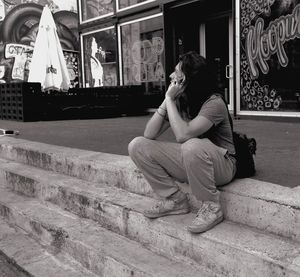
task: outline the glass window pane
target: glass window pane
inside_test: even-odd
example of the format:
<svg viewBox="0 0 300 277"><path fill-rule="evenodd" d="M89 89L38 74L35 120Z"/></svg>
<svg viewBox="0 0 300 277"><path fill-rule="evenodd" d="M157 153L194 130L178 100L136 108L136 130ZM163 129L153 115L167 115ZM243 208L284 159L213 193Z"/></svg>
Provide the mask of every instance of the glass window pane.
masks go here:
<svg viewBox="0 0 300 277"><path fill-rule="evenodd" d="M78 67L79 63L78 63L80 55L79 52L75 51L73 51L63 50L64 55L66 62L67 68L69 73L70 81L70 88L80 87L79 86L79 69Z"/></svg>
<svg viewBox="0 0 300 277"><path fill-rule="evenodd" d="M163 31L162 26L163 24L161 16L128 24L121 26L121 36L123 85L138 85L145 84L146 93L162 92L165 88L165 72L164 49Z"/></svg>
<svg viewBox="0 0 300 277"><path fill-rule="evenodd" d="M270 1L262 1L256 0L252 6L245 0L241 0L241 59L240 63L241 79L241 110L268 111L275 111L300 112L300 88L299 84L300 68L300 48L299 33L295 27L299 17L300 9L300 5L293 2L288 5L281 5L281 1L276 0Z"/></svg>
<svg viewBox="0 0 300 277"><path fill-rule="evenodd" d="M84 83L85 87L113 86L117 85L117 74L116 51L116 35L114 27L109 29L103 30L85 35L83 35L83 46L84 60L83 64L84 68Z"/></svg>
<svg viewBox="0 0 300 277"><path fill-rule="evenodd" d="M104 16L113 12L113 0L81 0L81 15L82 21L85 21L93 19Z"/></svg>
<svg viewBox="0 0 300 277"><path fill-rule="evenodd" d="M151 2L156 0L117 0L119 4L119 9L121 9L129 7L135 5L143 4L145 2Z"/></svg>

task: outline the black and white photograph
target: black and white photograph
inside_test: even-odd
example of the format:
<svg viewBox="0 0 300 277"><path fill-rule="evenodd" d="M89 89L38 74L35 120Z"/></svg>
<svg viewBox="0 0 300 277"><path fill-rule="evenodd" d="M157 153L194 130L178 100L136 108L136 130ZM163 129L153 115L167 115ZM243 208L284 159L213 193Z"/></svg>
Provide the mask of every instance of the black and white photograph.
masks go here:
<svg viewBox="0 0 300 277"><path fill-rule="evenodd" d="M300 0L0 0L0 277L300 277L300 126Z"/></svg>

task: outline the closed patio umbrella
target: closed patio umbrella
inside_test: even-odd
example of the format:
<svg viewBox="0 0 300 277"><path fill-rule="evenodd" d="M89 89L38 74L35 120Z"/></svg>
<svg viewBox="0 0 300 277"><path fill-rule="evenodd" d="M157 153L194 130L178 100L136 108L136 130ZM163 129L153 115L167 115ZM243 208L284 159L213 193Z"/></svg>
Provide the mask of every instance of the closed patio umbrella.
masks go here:
<svg viewBox="0 0 300 277"><path fill-rule="evenodd" d="M28 82L40 82L43 91L52 90L67 91L70 86L70 80L61 45L57 34L56 27L52 14L47 4L43 9L43 11L40 20L37 37L35 43L31 62L29 70Z"/></svg>

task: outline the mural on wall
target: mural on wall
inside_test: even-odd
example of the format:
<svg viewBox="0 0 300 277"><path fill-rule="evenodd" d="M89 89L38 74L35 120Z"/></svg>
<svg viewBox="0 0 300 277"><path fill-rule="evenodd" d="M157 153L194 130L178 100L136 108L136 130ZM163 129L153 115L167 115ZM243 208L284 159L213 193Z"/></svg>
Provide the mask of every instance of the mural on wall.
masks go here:
<svg viewBox="0 0 300 277"><path fill-rule="evenodd" d="M241 25L241 109L248 110L287 110L293 107L290 103L294 102L299 104L297 98L297 89L299 85L298 77L300 72L300 44L298 38L300 38L300 0L242 0L240 5Z"/></svg>
<svg viewBox="0 0 300 277"><path fill-rule="evenodd" d="M76 9L77 5L76 0L0 0L0 82L14 82L27 81L30 62L38 29L40 17L44 6L48 5L52 11L55 22L56 22L58 35L60 39L69 71L71 82L71 86L78 86L78 80L79 39L78 32L78 18Z"/></svg>

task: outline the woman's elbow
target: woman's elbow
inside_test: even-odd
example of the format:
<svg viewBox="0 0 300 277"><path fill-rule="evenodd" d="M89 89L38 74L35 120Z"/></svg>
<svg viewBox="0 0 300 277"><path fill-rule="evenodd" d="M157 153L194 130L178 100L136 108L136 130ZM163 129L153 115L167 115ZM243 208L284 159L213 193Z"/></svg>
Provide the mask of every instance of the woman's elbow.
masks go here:
<svg viewBox="0 0 300 277"><path fill-rule="evenodd" d="M145 138L153 140L154 138L155 140L155 135L150 133L150 132L145 131L143 135Z"/></svg>
<svg viewBox="0 0 300 277"><path fill-rule="evenodd" d="M180 133L179 133L176 135L175 136L177 142L179 143L183 143L192 138L195 137L195 136L188 132L182 132Z"/></svg>
<svg viewBox="0 0 300 277"><path fill-rule="evenodd" d="M144 130L143 136L146 138L151 139L152 135L153 131L152 133L150 128L147 127L149 126L146 126L146 128Z"/></svg>
<svg viewBox="0 0 300 277"><path fill-rule="evenodd" d="M189 139L189 137L182 135L177 135L176 137L176 141L179 143L183 143Z"/></svg>

